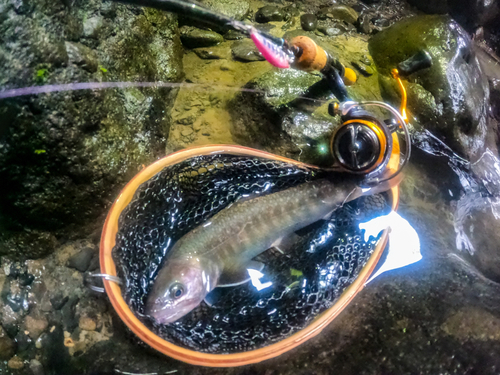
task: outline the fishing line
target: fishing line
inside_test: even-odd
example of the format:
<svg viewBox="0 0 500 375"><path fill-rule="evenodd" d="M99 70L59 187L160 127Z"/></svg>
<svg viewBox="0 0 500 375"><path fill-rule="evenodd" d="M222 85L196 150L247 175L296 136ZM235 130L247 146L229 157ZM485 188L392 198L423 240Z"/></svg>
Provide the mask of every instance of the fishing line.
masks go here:
<svg viewBox="0 0 500 375"><path fill-rule="evenodd" d="M159 81L157 82L86 82L63 84L24 87L0 91L0 99L11 98L21 96L30 95L45 94L55 92L59 92L85 90L99 90L113 88L124 88L145 87L158 88L162 87L175 88L196 89L202 91L209 91L222 90L242 92L259 93L266 94L266 91L262 90L229 86L219 85L213 86L209 84L186 83L184 82L180 83L164 82ZM298 96L297 98L314 102L326 103L327 100Z"/></svg>

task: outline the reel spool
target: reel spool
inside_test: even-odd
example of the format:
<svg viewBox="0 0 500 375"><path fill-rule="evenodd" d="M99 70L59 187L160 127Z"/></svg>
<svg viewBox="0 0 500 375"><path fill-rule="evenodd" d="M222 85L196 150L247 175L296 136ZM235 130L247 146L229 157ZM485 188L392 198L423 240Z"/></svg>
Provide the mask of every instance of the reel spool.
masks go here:
<svg viewBox="0 0 500 375"><path fill-rule="evenodd" d="M346 172L365 175L364 185L371 186L392 179L398 175L404 167L409 159L411 151L411 141L407 126L400 113L390 106L382 102L372 101L364 102L346 102L342 103L334 102L329 105L329 114L334 115L341 115L343 122L333 135L330 144L330 150L335 161L334 167ZM387 121L381 121L362 108L367 106L377 106L389 110L397 120L397 122ZM400 151L398 137L396 133L398 128L403 130L405 138L405 145L404 160L400 162ZM397 141L398 147L393 147ZM390 169L391 161L394 161Z"/></svg>

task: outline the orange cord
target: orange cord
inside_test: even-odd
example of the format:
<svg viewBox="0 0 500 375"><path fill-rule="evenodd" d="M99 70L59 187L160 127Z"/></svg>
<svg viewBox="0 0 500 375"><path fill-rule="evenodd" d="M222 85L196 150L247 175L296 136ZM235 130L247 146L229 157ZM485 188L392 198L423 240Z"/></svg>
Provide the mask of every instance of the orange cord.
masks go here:
<svg viewBox="0 0 500 375"><path fill-rule="evenodd" d="M406 108L407 106L407 93L402 81L400 78L399 73L397 69L392 69L391 73L394 79L395 78L396 79L399 85L402 95L400 110L403 120L407 121L408 120Z"/></svg>

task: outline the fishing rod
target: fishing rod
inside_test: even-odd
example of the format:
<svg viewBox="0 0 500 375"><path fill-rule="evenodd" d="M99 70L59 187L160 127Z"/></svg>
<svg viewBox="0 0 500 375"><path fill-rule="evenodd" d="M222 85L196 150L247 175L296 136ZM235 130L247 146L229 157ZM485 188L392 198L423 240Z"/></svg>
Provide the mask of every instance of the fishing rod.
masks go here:
<svg viewBox="0 0 500 375"><path fill-rule="evenodd" d="M180 0L114 0L122 3L139 6L145 6L165 11L172 12L216 26L230 28L250 37L265 59L274 66L285 69L290 67L305 71L319 71L325 76L333 93L339 100L344 101L350 99L345 86L345 82L353 83L357 80L354 71L345 67L336 59L319 46L310 38L301 35L288 42L283 38L277 37L263 31L256 29L253 25L238 21L209 9L202 5L192 1L188 2Z"/></svg>

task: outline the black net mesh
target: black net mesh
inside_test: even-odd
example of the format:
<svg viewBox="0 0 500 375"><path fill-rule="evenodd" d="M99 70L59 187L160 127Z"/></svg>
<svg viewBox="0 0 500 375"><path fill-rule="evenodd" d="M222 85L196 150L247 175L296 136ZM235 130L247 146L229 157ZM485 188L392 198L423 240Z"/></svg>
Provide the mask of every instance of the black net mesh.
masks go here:
<svg viewBox="0 0 500 375"><path fill-rule="evenodd" d="M385 195L364 197L345 205L334 213L330 219L321 221L301 230L290 248L284 253L271 249L257 257L265 266L261 283L272 282L271 286L259 291L250 283L230 288L216 288L211 294L211 306L203 302L186 316L169 325L158 325L143 315L145 300L164 258L175 242L186 233L240 198L262 194L270 194L309 181L323 177L321 172L283 162L221 154L195 157L164 169L139 187L133 199L120 216L116 244L113 253L119 277L126 281L123 291L125 300L140 319L158 335L173 343L198 351L213 353L231 353L251 350L276 342L305 327L317 315L332 306L345 289L353 282L373 251L376 239L364 242L357 224L390 211Z"/></svg>

